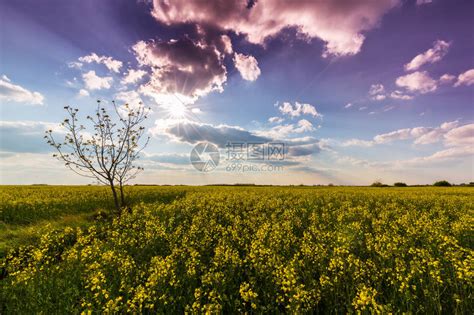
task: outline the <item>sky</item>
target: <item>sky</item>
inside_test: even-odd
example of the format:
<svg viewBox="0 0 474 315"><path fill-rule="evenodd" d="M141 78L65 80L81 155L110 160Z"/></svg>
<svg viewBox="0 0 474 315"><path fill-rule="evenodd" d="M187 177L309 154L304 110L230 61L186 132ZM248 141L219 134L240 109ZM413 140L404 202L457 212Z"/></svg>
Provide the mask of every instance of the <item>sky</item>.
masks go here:
<svg viewBox="0 0 474 315"><path fill-rule="evenodd" d="M76 107L84 118L94 112L98 98L110 108L112 99L121 104L142 102L152 110L144 124L151 140L137 163L145 169L132 183L155 184L202 184L235 183L313 185L321 184L366 185L378 180L384 183L429 184L441 179L460 184L474 181L474 2L453 0L358 0L312 1L254 0L153 0L69 0L0 0L0 184L91 184L91 180L72 173L52 157L52 151L43 138L45 130L52 129L60 137L64 132L58 125L65 118L64 105ZM203 172L190 163L191 150L200 143L216 146L220 157L217 167ZM238 149L247 151L256 144L268 151L273 144L284 145L284 157L271 160L269 153L256 160L247 155L237 160L229 157Z"/></svg>

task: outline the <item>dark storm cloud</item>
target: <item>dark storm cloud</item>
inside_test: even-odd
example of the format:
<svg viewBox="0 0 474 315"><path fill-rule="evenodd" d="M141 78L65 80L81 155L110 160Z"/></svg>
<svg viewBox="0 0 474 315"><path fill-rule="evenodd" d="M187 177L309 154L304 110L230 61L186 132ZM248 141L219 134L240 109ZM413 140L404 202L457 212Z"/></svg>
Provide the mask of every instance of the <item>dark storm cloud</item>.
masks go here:
<svg viewBox="0 0 474 315"><path fill-rule="evenodd" d="M150 129L150 133L155 137L164 136L175 140L179 142L183 142L193 144L200 142L210 142L215 144L221 148L226 148L227 143L271 143L269 142L283 143L285 147L285 153L290 157L304 157L319 153L323 150L323 146L321 145L319 140L312 137L306 137L284 140L286 139L278 139L257 135L251 131L235 126L206 124L187 120L157 120L154 127Z"/></svg>
<svg viewBox="0 0 474 315"><path fill-rule="evenodd" d="M321 148L319 144L315 143L316 144L304 145L296 146L292 146L288 148L288 154L295 157L302 156L307 156L319 153L321 152Z"/></svg>
<svg viewBox="0 0 474 315"><path fill-rule="evenodd" d="M173 25L185 23L195 23L199 25L209 25L224 30L246 35L248 40L253 43L263 44L266 39L276 35L285 28L292 27L297 29L299 33L309 38L318 38L326 43L324 55L349 55L358 53L363 43L365 37L362 33L375 27L385 13L401 2L397 0L365 0L353 1L349 0L315 1L300 0L296 1L275 0L257 1L240 0L236 1L220 0L207 1L197 0L180 0L170 1L154 0L152 14L158 21L167 25Z"/></svg>
<svg viewBox="0 0 474 315"><path fill-rule="evenodd" d="M143 87L148 93L171 94L177 93L194 98L204 95L214 90L221 91L226 80L226 69L223 63L223 54L216 49L216 46L194 41L190 37L185 37L180 39L167 41L141 41L134 45L133 49L140 64L151 67L152 74L152 78L148 84Z"/></svg>
<svg viewBox="0 0 474 315"><path fill-rule="evenodd" d="M166 135L179 141L193 144L204 141L210 142L215 144L221 148L224 148L228 142L261 142L265 143L271 141L269 138L258 136L244 129L237 127L225 125L214 125L195 122L193 121L176 121L158 120L154 128L151 129L151 133L156 136L162 135Z"/></svg>
<svg viewBox="0 0 474 315"><path fill-rule="evenodd" d="M144 159L146 159L151 161L163 163L167 164L186 165L190 163L190 159L188 154L144 154Z"/></svg>

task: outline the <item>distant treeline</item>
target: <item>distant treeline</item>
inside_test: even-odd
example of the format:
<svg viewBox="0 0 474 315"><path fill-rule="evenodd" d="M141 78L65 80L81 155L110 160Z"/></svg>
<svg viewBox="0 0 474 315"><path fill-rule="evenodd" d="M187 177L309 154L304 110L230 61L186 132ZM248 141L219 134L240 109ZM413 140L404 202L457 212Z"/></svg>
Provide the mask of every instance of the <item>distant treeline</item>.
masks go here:
<svg viewBox="0 0 474 315"><path fill-rule="evenodd" d="M195 185L198 186L243 186L266 187L368 187L364 185L340 185L329 183L331 184L321 184L307 185L303 184L295 185L275 185L267 184L241 183L230 184L220 183L222 184L217 184ZM403 182L397 182L392 185L385 184L379 181L377 181L368 186L373 187L426 187L431 186L446 187L455 186L470 187L474 187L474 182L464 183L459 184L449 183L448 181L442 180L443 181L438 181L432 184L427 184L423 185L419 184L413 185L409 185ZM170 186L174 187L185 186L189 186L191 185L179 184L133 184L132 186ZM31 186L48 186L48 184L31 184ZM92 186L92 184L88 184L87 186Z"/></svg>

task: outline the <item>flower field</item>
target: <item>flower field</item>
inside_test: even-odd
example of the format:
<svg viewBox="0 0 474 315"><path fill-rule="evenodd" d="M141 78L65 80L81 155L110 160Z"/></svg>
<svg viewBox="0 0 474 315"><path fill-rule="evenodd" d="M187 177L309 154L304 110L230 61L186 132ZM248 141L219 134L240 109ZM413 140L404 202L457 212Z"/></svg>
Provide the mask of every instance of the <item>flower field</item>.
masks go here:
<svg viewBox="0 0 474 315"><path fill-rule="evenodd" d="M98 208L105 210L81 226L45 227L39 238L25 245L12 247L1 261L0 314L37 313L184 313L422 313L469 313L473 310L474 246L474 190L470 188L434 188L264 187L129 187L132 208L117 218L107 213L109 198L104 187L1 187L1 223L10 229L56 219L65 214L97 213Z"/></svg>

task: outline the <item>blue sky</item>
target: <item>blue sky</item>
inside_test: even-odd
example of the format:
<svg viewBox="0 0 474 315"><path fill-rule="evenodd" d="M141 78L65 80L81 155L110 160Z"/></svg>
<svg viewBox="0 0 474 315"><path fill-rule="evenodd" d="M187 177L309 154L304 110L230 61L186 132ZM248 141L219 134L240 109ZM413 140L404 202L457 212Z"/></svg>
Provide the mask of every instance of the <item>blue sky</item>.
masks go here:
<svg viewBox="0 0 474 315"><path fill-rule="evenodd" d="M377 179L387 183L402 181L412 184L422 184L444 179L457 183L473 181L474 97L474 44L473 19L474 5L473 1L399 1L395 0L327 1L168 1L10 1L0 0L1 35L0 40L0 180L2 184L48 183L52 184L87 183L91 181L70 173L51 157L51 151L42 138L43 130L56 127L65 116L63 106L76 106L84 116L93 112L96 100L136 103L141 100L153 110L146 124L151 140L140 162L146 169L134 182L165 184L251 183L266 184L368 184ZM256 140L285 142L288 152L278 171L228 172L223 143ZM189 163L189 153L198 142L209 142L220 146L223 159L216 169L208 173L196 171Z"/></svg>

